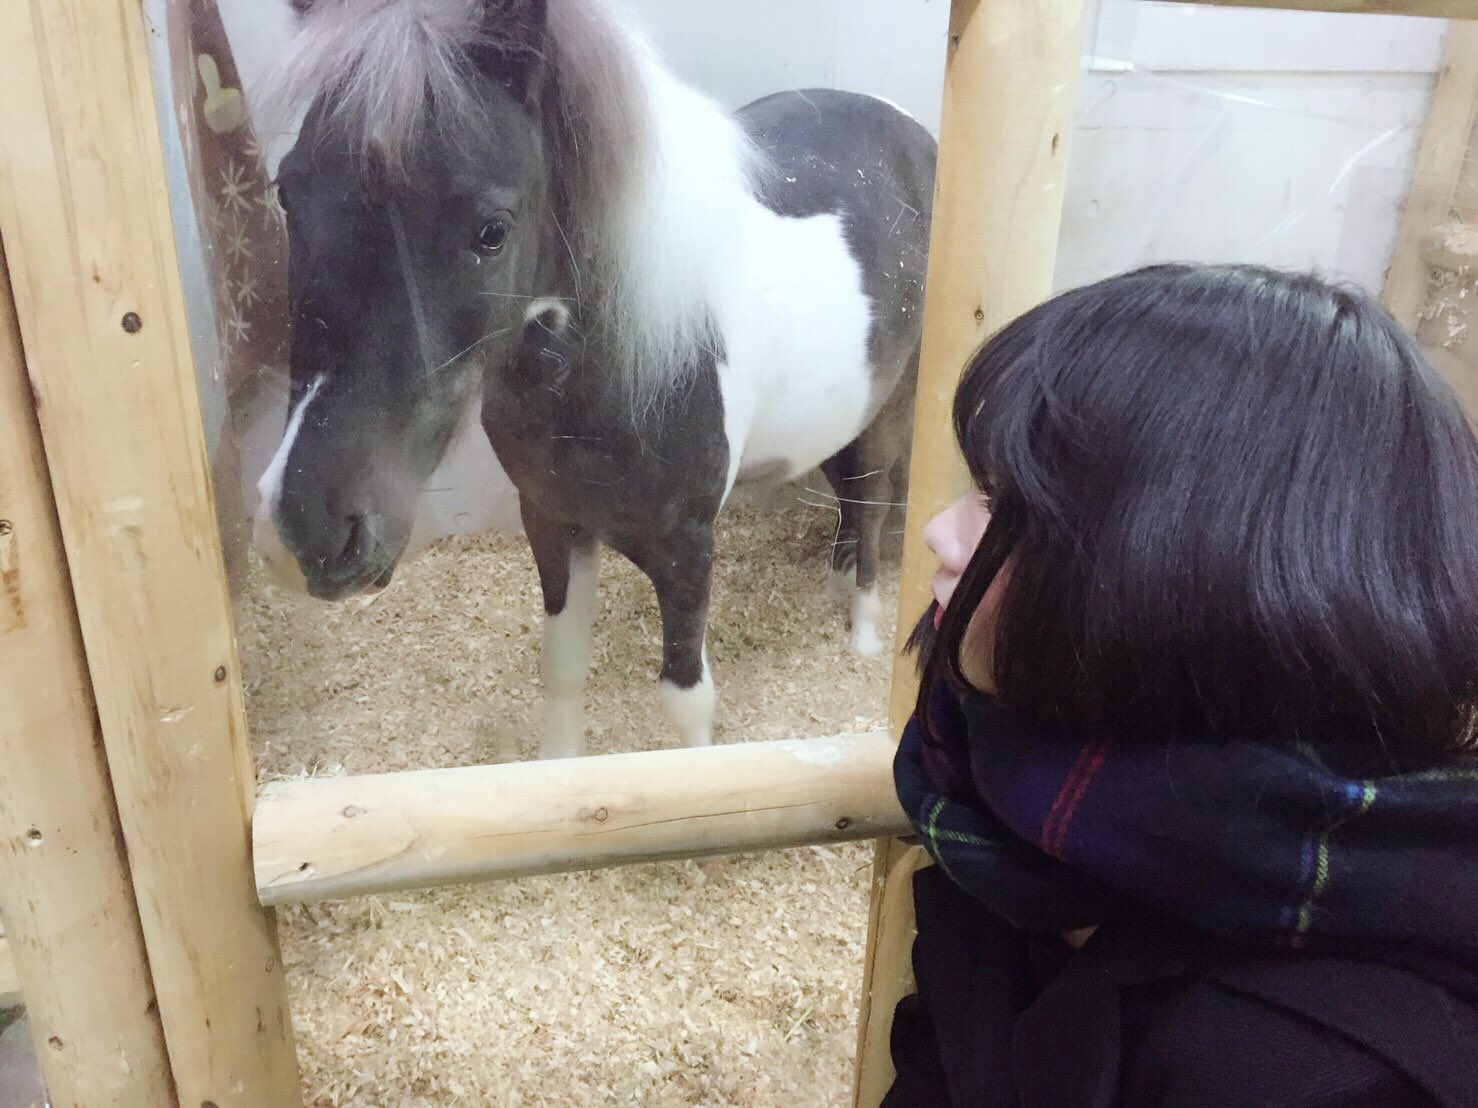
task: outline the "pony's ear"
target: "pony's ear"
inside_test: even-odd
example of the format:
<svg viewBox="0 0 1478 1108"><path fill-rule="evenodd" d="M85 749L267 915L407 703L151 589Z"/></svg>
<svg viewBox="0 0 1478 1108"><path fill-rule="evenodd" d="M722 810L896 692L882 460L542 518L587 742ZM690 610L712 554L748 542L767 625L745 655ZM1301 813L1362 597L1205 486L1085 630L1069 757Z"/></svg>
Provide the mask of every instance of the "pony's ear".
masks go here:
<svg viewBox="0 0 1478 1108"><path fill-rule="evenodd" d="M545 63L548 22L547 0L485 0L482 44L475 52L476 62L488 75L503 83L516 98L533 105L538 100ZM293 0L309 3L313 0Z"/></svg>

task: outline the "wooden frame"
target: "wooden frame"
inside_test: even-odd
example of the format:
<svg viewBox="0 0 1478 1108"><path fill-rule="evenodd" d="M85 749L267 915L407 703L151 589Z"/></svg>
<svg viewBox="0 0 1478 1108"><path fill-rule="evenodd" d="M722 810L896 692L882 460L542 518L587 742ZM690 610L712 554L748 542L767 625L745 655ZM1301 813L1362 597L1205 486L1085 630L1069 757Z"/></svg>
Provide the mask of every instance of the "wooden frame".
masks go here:
<svg viewBox="0 0 1478 1108"><path fill-rule="evenodd" d="M0 702L8 706L0 721L0 914L6 922L0 970L0 995L20 990L28 1000L45 1081L55 1104L117 1104L145 1108L167 1102L174 1094L134 894L126 860L83 652L39 429L36 421L4 255L0 251L0 488L5 491L0 523Z"/></svg>
<svg viewBox="0 0 1478 1108"><path fill-rule="evenodd" d="M178 1097L184 1105L288 1105L300 1097L284 979L271 918L256 902L246 834L254 783L180 279L141 6L133 0L3 0L1 132L0 225L70 584L123 838L169 1062ZM78 981L73 1003L91 1003L101 976L94 957L89 982ZM57 695L51 681L35 681L19 694L43 705ZM3 809L22 798L7 792Z"/></svg>
<svg viewBox="0 0 1478 1108"><path fill-rule="evenodd" d="M0 234L11 266L0 308L14 304L14 322L0 328L0 528L0 678L17 713L0 724L0 908L57 1104L289 1105L301 1102L285 988L268 902L412 885L893 834L907 828L891 794L887 735L605 757L578 762L295 782L263 790L254 875L248 834L255 800L224 574L217 540L140 9L135 0L0 0L10 31L0 42L7 94L0 101ZM959 367L982 336L1049 293L1077 68L1080 0L953 0L935 222L900 611L921 610L931 565L919 537L924 519L966 485L948 437L940 434ZM878 850L857 1068L856 1104L875 1105L892 1080L886 1040L894 1002L909 988L910 877L920 852L885 839ZM497 831L483 815L461 824L445 790L501 789L546 818L538 842L466 848L466 828ZM1254 6L1478 17L1478 0L1247 0ZM890 717L895 734L911 708L913 673L897 663ZM408 826L426 851L391 866L386 843ZM761 806L746 795L777 778L794 782L781 803ZM51 843L72 843L77 857L47 859ZM126 1069L99 1043L125 1042ZM723 781L706 794L686 788L689 781ZM47 817L25 815L41 797Z"/></svg>

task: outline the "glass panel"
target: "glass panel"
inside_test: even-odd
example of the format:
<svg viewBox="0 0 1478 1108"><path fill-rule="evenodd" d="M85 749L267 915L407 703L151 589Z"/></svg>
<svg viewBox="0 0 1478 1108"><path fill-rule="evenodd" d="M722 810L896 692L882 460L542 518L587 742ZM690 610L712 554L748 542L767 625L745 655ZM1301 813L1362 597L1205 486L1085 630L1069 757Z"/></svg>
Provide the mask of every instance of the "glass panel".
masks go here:
<svg viewBox="0 0 1478 1108"><path fill-rule="evenodd" d="M749 478L717 519L706 657L717 683L719 743L882 729L890 660L857 653L847 628L876 612L877 642L892 642L902 490L870 479L894 460L851 459L840 494L815 467L821 443L845 444L882 400L859 370L879 303L916 316L915 257L887 243L921 233L927 184L849 236L833 213L846 206L849 161L864 187L871 171L850 132L895 117L808 92L785 122L802 172L781 179L765 213L722 201L736 186L722 118L675 89L680 78L732 110L776 89L843 88L888 98L937 133L948 5L940 0L814 0L720 5L661 0L633 2L666 66L632 50L627 15L602 39L567 17L545 42L510 41L507 26L475 59L500 77L439 101L453 114L418 138L442 149L428 168L402 112L427 74L378 49L397 12L460 13L479 10L455 0L349 7L357 18L317 20L321 67L361 50L385 67L366 76L375 97L316 127L318 157L295 153L297 116L266 105L271 70L294 50L295 17L251 0L153 0L170 82L175 196L260 778L374 772L532 759L545 731L539 648L545 602L510 469L546 498L551 462L591 533L621 531L653 575L680 564L691 618L673 634L694 641L692 553L672 521L712 490L721 427L769 404L769 446L734 460ZM849 1086L869 889L870 847L851 845L703 862L684 862L287 909L280 914L308 1100L315 1105L501 1103L843 1103ZM1156 259L1241 260L1320 268L1378 289L1388 260L1438 57L1442 23L1102 2L1090 6L1057 278L1063 288ZM593 600L577 579L555 636L555 666L580 668L569 608L587 605L595 623L583 730L570 707L561 726L595 753L678 746L680 728L702 727L703 697L659 696L664 621L648 573L608 551ZM638 421L646 437L619 436L629 396L592 418L522 427L506 413L560 413L611 374L612 358L571 353L586 341L609 353L614 310L644 310L690 340L709 401ZM831 600L823 588L834 543L848 544L844 512L886 506L876 601ZM510 360L533 333L525 377L503 377L485 423L501 441L502 465L474 405L480 367ZM281 509L249 552L261 478ZM614 437L619 446L569 469L583 435ZM269 555L289 570L338 602L311 599L270 572ZM761 380L753 390L725 379L722 409L710 393L729 362ZM577 92L554 100L539 58L566 73ZM693 685L693 651L665 659L678 687ZM641 186L625 222L601 207ZM641 127L649 104L665 106L656 140ZM544 212L603 212L605 222L545 219ZM291 515L297 559L273 545ZM909 331L878 331L895 361ZM858 233L886 266L858 266ZM470 323L467 288L488 301ZM684 316L697 288L710 310ZM1461 332L1459 306L1436 313Z"/></svg>

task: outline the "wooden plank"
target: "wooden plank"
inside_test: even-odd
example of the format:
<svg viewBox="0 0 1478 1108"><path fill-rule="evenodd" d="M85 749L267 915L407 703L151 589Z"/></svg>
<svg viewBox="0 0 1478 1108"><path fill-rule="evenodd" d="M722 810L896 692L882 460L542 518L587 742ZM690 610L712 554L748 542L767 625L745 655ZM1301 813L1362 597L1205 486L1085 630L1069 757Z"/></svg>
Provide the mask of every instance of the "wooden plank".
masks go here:
<svg viewBox="0 0 1478 1108"><path fill-rule="evenodd" d="M1415 159L1412 179L1381 297L1383 304L1403 327L1414 331L1429 291L1430 273L1424 249L1430 235L1449 218L1478 112L1478 23L1454 23L1444 38L1442 59Z"/></svg>
<svg viewBox="0 0 1478 1108"><path fill-rule="evenodd" d="M1080 46L1081 0L954 0L950 21L922 351L898 617L898 644L890 703L890 722L896 737L912 712L919 682L913 660L900 654L904 638L930 602L929 581L938 564L922 543L925 522L968 487L968 476L949 430L954 389L966 360L984 337L1050 294L1075 101ZM876 856L858 1047L855 1102L861 1106L877 1105L895 1077L887 1044L894 1006L913 987L909 958L914 927L910 877L925 860L920 849L882 842Z"/></svg>
<svg viewBox="0 0 1478 1108"><path fill-rule="evenodd" d="M187 1105L290 1105L301 1100L285 987L272 918L256 904L247 831L254 789L232 631L168 201L141 7L135 0L0 0L6 32L0 39L5 91L0 103L0 221L85 650L172 1070L180 1100Z"/></svg>
<svg viewBox="0 0 1478 1108"><path fill-rule="evenodd" d="M1478 19L1478 0L1180 0L1180 2L1218 6L1309 11L1354 14L1390 14L1470 20Z"/></svg>
<svg viewBox="0 0 1478 1108"><path fill-rule="evenodd" d="M0 251L0 701L6 708L0 715L0 913L8 925L0 947L0 1004L23 989L44 1075L55 1105L123 1105L151 1108L172 1102L174 1093L132 888L96 717L39 429L36 422L4 253Z"/></svg>
<svg viewBox="0 0 1478 1108"><path fill-rule="evenodd" d="M884 733L808 739L617 754L589 758L273 782L260 793L253 828L257 889L264 905L655 861L774 849L896 835L908 827L892 786L892 742Z"/></svg>

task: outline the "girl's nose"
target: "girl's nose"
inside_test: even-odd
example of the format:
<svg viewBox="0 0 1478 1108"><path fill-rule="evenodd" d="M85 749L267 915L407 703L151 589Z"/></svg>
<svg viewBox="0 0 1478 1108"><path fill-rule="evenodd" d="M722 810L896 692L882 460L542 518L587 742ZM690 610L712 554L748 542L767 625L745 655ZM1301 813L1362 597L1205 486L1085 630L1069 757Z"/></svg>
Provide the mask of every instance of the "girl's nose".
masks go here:
<svg viewBox="0 0 1478 1108"><path fill-rule="evenodd" d="M943 568L953 573L963 573L982 537L991 516L978 494L968 494L934 517L925 527L924 538L926 545L938 558Z"/></svg>
<svg viewBox="0 0 1478 1108"><path fill-rule="evenodd" d="M944 557L943 548L945 544L946 520L949 509L945 509L937 514L926 524L923 534L925 545L934 555L942 561Z"/></svg>
<svg viewBox="0 0 1478 1108"><path fill-rule="evenodd" d="M965 551L961 559L962 531L959 518L960 506L957 502L936 515L925 528L924 538L927 546L936 556L945 569L957 572L963 569L963 565L968 562L969 552Z"/></svg>

